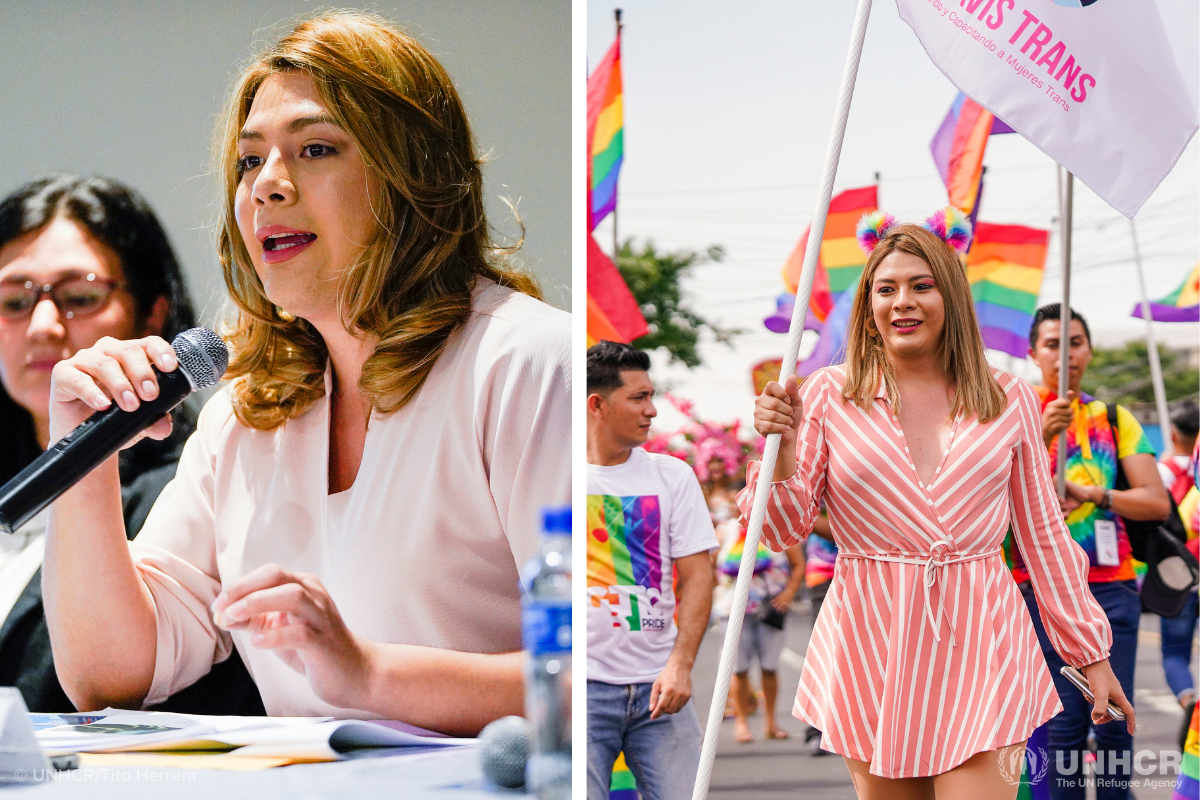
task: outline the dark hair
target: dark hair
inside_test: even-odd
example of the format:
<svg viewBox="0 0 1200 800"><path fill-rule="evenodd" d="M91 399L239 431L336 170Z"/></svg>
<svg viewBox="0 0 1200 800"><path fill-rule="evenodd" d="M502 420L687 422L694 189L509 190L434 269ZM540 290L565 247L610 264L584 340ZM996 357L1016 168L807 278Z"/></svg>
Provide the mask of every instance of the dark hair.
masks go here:
<svg viewBox="0 0 1200 800"><path fill-rule="evenodd" d="M1035 349L1040 326L1046 320L1061 320L1061 303L1051 303L1037 309L1029 333L1030 347ZM1083 328L1090 348L1092 344L1089 327L1084 317L1072 308L1070 312L1071 319L1079 321Z"/></svg>
<svg viewBox="0 0 1200 800"><path fill-rule="evenodd" d="M195 326L195 317L180 267L162 225L144 199L132 189L111 179L62 174L45 176L25 184L0 201L0 248L22 236L41 229L60 217L81 225L90 235L113 251L120 261L125 287L134 298L135 315L140 323L145 320L158 296L167 298L170 306L161 335L169 341L182 331ZM32 416L0 387L0 428L5 440L0 447L0 484L8 480L40 453Z"/></svg>
<svg viewBox="0 0 1200 800"><path fill-rule="evenodd" d="M1171 423L1181 436L1188 438L1195 438L1200 432L1200 409L1195 400L1189 399L1181 400L1171 414Z"/></svg>
<svg viewBox="0 0 1200 800"><path fill-rule="evenodd" d="M649 355L632 347L628 344L604 340L587 349L587 394L599 393L605 395L622 386L623 382L619 372L626 370L649 371L651 362Z"/></svg>
<svg viewBox="0 0 1200 800"><path fill-rule="evenodd" d="M170 307L162 335L168 341L181 331L194 326L194 314L179 265L163 228L146 201L132 189L113 180L101 177L82 177L63 174L42 177L27 183L0 201L0 248L19 237L42 228L60 217L77 223L116 254L121 264L126 289L134 296L135 315L143 321L158 297L167 297Z"/></svg>

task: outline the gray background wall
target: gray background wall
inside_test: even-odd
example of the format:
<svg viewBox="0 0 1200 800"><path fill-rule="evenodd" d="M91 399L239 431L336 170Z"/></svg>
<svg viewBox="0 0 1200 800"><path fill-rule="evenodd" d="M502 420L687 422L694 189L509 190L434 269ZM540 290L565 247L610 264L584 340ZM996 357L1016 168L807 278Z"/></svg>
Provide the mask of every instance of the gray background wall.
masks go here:
<svg viewBox="0 0 1200 800"><path fill-rule="evenodd" d="M0 10L0 193L6 194L31 178L54 171L103 174L126 182L144 194L163 221L187 273L193 298L204 320L211 321L224 295L213 246L218 187L209 166L213 131L239 67L289 29L296 18L328 6L297 0L182 0L174 3L5 1ZM528 229L521 259L541 280L548 302L570 309L570 0L425 0L421 2L384 2L368 7L416 36L447 68L462 95L479 146L491 159L484 172L490 223L503 234L516 235L520 229L498 195L512 197Z"/></svg>

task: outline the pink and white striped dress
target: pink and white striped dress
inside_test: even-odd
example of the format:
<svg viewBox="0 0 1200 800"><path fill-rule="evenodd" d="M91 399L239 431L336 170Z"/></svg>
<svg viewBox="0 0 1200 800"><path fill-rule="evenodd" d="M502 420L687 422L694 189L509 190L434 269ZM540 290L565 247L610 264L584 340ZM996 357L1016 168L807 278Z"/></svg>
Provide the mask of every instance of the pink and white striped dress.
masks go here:
<svg viewBox="0 0 1200 800"><path fill-rule="evenodd" d="M1025 604L1001 556L1001 545L1010 523L1025 561L1050 639L1066 662L1079 667L1107 658L1111 642L1109 622L1087 588L1087 557L1067 533L1055 496L1035 392L1025 381L994 370L1009 402L1003 415L987 424L959 415L946 453L929 486L922 486L881 383L869 412L841 399L845 369L833 366L814 373L802 386L804 418L797 440L798 470L792 478L772 485L763 540L780 551L808 536L823 497L839 554L832 583L809 644L793 714L821 730L823 749L870 763L870 773L889 778L933 776L948 771L975 754L1023 741L1061 707ZM738 498L743 514L749 515L760 464L750 464L747 487Z"/></svg>

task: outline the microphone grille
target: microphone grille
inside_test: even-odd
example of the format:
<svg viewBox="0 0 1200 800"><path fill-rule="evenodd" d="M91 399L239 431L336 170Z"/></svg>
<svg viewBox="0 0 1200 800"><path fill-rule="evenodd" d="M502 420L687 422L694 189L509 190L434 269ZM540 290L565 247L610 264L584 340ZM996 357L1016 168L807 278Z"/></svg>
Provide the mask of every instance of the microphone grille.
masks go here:
<svg viewBox="0 0 1200 800"><path fill-rule="evenodd" d="M224 341L212 331L202 327L196 327L180 333L171 344L178 358L180 368L192 383L196 390L213 385L222 377L228 366L229 353Z"/></svg>
<svg viewBox="0 0 1200 800"><path fill-rule="evenodd" d="M502 787L515 788L524 785L526 778L526 768L530 751L530 737L529 726L525 718L509 716L495 720L484 728L479 735L479 753L481 770L487 779Z"/></svg>

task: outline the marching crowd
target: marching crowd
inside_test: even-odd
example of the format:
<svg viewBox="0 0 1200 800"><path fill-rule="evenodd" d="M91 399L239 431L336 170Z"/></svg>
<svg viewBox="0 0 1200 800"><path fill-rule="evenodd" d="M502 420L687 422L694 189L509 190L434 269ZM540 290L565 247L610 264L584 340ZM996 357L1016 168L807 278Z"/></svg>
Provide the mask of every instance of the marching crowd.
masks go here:
<svg viewBox="0 0 1200 800"><path fill-rule="evenodd" d="M748 499L739 510L737 493L744 488L751 446L731 471L728 459L710 458L684 480L683 460L694 454L646 443L656 412L647 356L626 345L602 341L588 351L589 532L588 781L590 800L606 796L613 763L620 751L646 797L690 797L702 734L691 703L689 671L710 616L707 588L715 587L712 622L727 617L746 538ZM1086 585L1111 629L1110 663L1125 697L1132 697L1142 610L1160 614L1163 671L1182 709L1181 749L1197 704L1191 660L1197 619L1195 582L1182 591L1157 573L1171 557L1196 562L1200 513L1196 484L1196 454L1200 412L1192 398L1172 404L1171 440L1158 455L1128 409L1093 398L1080 388L1093 353L1087 321L1072 309L1065 338L1058 304L1039 308L1030 335L1030 357L1042 371L1042 386L1033 387L1040 407L1041 438L1051 470L1055 468L1060 433L1066 431L1066 496L1054 500L1071 538L1086 557ZM758 547L726 715L734 717L736 742L754 741L750 717L761 708L763 738L780 739L790 735L777 721L778 669L787 615L807 610L815 623L837 578L840 550L823 501L806 537L788 546L767 548L768 535ZM1118 720L1095 721L1090 703L1058 671L1065 664L1043 622L1024 556L1010 528L1003 545L1004 566L1024 602L1063 709L1045 723L1052 765L1057 751L1082 757L1088 749L1132 751L1132 727ZM598 528L611 535L622 526L633 570L625 584L594 571ZM660 631L657 643L639 651L645 637L619 621L652 604L669 620L678 596L677 624ZM662 496L659 516L634 520L628 512L630 497ZM1083 796L1081 770L1050 782L1053 797ZM659 560L658 583L638 582L637 550ZM595 666L640 652L639 668L614 677ZM1069 397L1057 397L1059 346L1069 346ZM821 730L809 723L803 737L811 755L831 754ZM1124 775L1099 790L1099 797L1126 797L1131 773L1126 757ZM615 487L611 476L636 464L641 479ZM753 688L750 669L757 662L762 691ZM711 565L711 577L698 567Z"/></svg>

